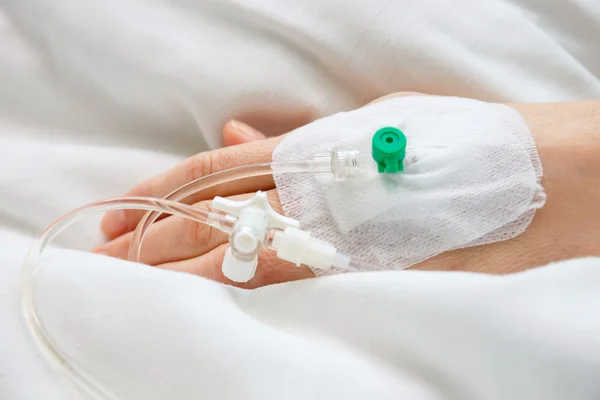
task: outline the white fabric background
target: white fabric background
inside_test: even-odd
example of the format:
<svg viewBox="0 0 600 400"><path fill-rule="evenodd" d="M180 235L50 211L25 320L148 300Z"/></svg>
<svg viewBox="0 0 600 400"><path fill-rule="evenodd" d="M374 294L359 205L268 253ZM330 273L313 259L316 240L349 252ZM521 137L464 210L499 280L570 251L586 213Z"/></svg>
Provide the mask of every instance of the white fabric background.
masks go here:
<svg viewBox="0 0 600 400"><path fill-rule="evenodd" d="M83 203L116 195L194 153L220 144L219 127L230 117L267 111L271 117L308 113L316 117L351 108L391 91L412 90L498 101L554 101L600 97L600 59L596 40L600 35L600 5L595 1L492 0L384 1L307 0L300 2L276 0L123 0L115 3L96 0L0 0L0 400L63 399L67 396L29 341L19 320L18 266L31 239L59 215ZM350 275L275 286L245 293L190 276L150 269L96 256L67 254L53 259L41 282L42 317L67 348L116 392L134 399L193 398L320 398L591 399L598 394L600 272L598 259L576 261L503 278L459 273L402 272L373 275ZM82 249L101 240L97 218L73 228L58 243Z"/></svg>

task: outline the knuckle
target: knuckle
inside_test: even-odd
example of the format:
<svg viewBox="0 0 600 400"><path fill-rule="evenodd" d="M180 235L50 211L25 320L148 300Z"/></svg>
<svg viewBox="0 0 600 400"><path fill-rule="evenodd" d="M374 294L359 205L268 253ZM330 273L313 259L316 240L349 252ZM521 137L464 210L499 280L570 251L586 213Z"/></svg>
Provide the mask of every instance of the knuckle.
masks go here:
<svg viewBox="0 0 600 400"><path fill-rule="evenodd" d="M224 169L226 162L224 154L222 151L217 150L203 153L195 157L190 158L186 167L187 177L187 181L194 181L198 179L209 175Z"/></svg>

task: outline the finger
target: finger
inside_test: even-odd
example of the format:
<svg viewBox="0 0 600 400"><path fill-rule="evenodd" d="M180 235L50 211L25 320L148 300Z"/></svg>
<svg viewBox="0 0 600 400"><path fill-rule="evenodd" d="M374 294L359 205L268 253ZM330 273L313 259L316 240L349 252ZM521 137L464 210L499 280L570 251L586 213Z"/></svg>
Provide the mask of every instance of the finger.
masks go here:
<svg viewBox="0 0 600 400"><path fill-rule="evenodd" d="M282 107L259 107L253 110L247 110L236 114L236 121L243 121L259 131L267 137L272 137L281 135L313 122L320 114L313 109L304 107L296 108L291 108L285 105Z"/></svg>
<svg viewBox="0 0 600 400"><path fill-rule="evenodd" d="M242 122L233 120L224 125L223 132L223 141L225 146L230 146L242 144L258 140L266 139L266 136L257 130L246 124Z"/></svg>
<svg viewBox="0 0 600 400"><path fill-rule="evenodd" d="M134 187L126 196L143 196L161 198L184 184L219 171L239 166L271 161L272 152L282 138L277 137L201 153L189 158L175 167ZM217 195L224 196L270 189L275 187L271 175L257 178L233 181L223 185L202 195L191 197L185 203L196 202L208 199ZM101 230L111 239L133 230L143 215L144 211L130 210L122 210L107 213L101 223Z"/></svg>
<svg viewBox="0 0 600 400"><path fill-rule="evenodd" d="M200 276L220 282L247 289L251 289L267 285L291 281L311 278L315 276L313 272L306 266L297 267L293 264L277 258L275 252L271 250L263 250L259 255L259 261L255 276L249 281L245 283L240 283L231 281L222 274L222 264L225 253L229 245L224 243L208 253L188 260L162 264L157 267L161 268L188 273Z"/></svg>
<svg viewBox="0 0 600 400"><path fill-rule="evenodd" d="M141 262L151 265L155 265L189 259L206 253L220 245L228 242L228 235L205 224L181 217L172 217L158 221L151 225L144 239L141 254ZM132 232L118 238L102 246L93 252L102 253L116 258L127 259L132 236ZM277 192L274 188L266 192L268 200L275 211L282 213ZM204 201L194 205L195 208L210 210L210 201ZM255 194L244 194L230 197L238 201L245 200Z"/></svg>

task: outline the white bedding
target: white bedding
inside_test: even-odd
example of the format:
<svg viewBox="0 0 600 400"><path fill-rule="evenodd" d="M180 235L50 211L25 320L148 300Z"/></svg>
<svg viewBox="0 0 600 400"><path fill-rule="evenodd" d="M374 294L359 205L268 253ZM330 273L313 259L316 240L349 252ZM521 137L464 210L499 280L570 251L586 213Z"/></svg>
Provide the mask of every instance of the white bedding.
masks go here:
<svg viewBox="0 0 600 400"><path fill-rule="evenodd" d="M115 3L96 0L0 0L0 400L65 399L68 394L31 344L20 320L18 277L21 259L33 238L62 213L90 201L120 195L136 183L171 166L191 154L220 145L220 127L228 118L253 115L266 127L291 114L317 117L356 107L387 92L411 90L500 101L557 101L600 97L600 5L597 1L489 0L388 1L174 0L123 0ZM527 399L592 399L600 396L600 259L574 260L503 278L452 272L403 272L338 276L273 286L248 293L188 275L144 267L85 253L60 250L52 255L42 275L37 299L44 322L66 351L117 395L127 399L238 398ZM73 228L58 239L61 246L83 250L102 241L96 216Z"/></svg>

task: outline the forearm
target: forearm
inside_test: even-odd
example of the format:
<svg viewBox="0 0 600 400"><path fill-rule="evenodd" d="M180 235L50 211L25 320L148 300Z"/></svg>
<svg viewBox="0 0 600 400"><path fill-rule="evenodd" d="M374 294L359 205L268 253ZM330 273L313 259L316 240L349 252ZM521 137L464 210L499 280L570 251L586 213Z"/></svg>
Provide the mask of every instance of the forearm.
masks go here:
<svg viewBox="0 0 600 400"><path fill-rule="evenodd" d="M510 105L522 115L532 133L538 149L544 171L542 183L547 195L546 204L535 212L533 220L523 233L512 239L443 253L411 267L413 269L476 271L490 273L510 273L542 265L552 261L591 255L600 255L600 213L597 209L600 203L600 102L589 102ZM213 234L203 226L186 223L176 218L168 218L153 225L145 242L144 262L164 268L192 273L229 283L221 272L221 263L227 247L227 236ZM240 132L235 144L243 144L193 156L178 166L133 188L127 195L161 197L192 179L229 168L270 161L275 148L281 141L276 138L254 141L259 135ZM102 225L113 241L95 250L116 257L127 258L132 229L137 225L142 215L127 211L121 222L116 214L107 216ZM242 286L253 287L314 276L310 269L280 262L272 253L267 253L260 260L260 267L252 280ZM247 183L235 182L223 189L220 194L241 199L258 190L266 191L273 207L282 212L279 196L273 180L263 181L258 180ZM205 193L194 199L198 206L209 207L210 196ZM225 133L233 134L241 125L231 123L226 126ZM124 232L114 232L109 226L125 227ZM398 93L386 97L406 96ZM425 224L422 229L433 229Z"/></svg>

